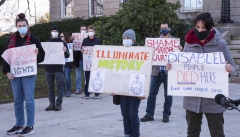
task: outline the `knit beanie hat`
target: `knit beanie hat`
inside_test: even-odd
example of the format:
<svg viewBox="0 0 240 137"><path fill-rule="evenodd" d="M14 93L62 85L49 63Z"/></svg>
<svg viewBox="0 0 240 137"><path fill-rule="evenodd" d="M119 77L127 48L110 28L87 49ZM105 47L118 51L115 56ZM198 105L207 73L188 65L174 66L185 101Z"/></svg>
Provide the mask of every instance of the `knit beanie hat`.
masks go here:
<svg viewBox="0 0 240 137"><path fill-rule="evenodd" d="M51 28L51 30L57 30L59 33L59 27L57 25L53 25Z"/></svg>
<svg viewBox="0 0 240 137"><path fill-rule="evenodd" d="M122 37L127 37L132 39L132 40L136 41L136 38L134 30L130 29L129 29L124 32Z"/></svg>

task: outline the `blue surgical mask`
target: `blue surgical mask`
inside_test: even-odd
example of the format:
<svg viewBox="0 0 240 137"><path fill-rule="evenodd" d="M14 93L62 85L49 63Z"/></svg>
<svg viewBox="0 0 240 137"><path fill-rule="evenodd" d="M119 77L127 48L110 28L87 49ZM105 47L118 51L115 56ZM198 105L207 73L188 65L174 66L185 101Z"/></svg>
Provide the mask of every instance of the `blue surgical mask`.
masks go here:
<svg viewBox="0 0 240 137"><path fill-rule="evenodd" d="M21 35L26 34L27 34L28 29L27 26L25 27L20 27L19 26L18 31Z"/></svg>
<svg viewBox="0 0 240 137"><path fill-rule="evenodd" d="M128 47L132 46L132 39L124 39L122 44L125 46L129 46Z"/></svg>
<svg viewBox="0 0 240 137"><path fill-rule="evenodd" d="M160 33L164 35L162 36L164 36L168 35L169 31L169 29L162 29L161 28Z"/></svg>

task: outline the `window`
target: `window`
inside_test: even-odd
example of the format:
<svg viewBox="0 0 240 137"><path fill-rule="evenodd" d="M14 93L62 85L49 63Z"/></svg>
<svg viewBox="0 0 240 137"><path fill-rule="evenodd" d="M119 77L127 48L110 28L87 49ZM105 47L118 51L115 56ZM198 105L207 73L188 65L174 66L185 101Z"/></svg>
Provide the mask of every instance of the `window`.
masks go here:
<svg viewBox="0 0 240 137"><path fill-rule="evenodd" d="M203 5L203 1L201 0L181 0L182 7L181 8L181 12L189 12L202 11Z"/></svg>
<svg viewBox="0 0 240 137"><path fill-rule="evenodd" d="M129 0L120 0L121 4L123 2L129 2Z"/></svg>
<svg viewBox="0 0 240 137"><path fill-rule="evenodd" d="M90 0L89 3L90 1L89 6L90 12L89 10L90 16L99 16L103 15L103 1L105 0Z"/></svg>
<svg viewBox="0 0 240 137"><path fill-rule="evenodd" d="M63 18L67 18L74 17L74 0L61 0L61 17Z"/></svg>

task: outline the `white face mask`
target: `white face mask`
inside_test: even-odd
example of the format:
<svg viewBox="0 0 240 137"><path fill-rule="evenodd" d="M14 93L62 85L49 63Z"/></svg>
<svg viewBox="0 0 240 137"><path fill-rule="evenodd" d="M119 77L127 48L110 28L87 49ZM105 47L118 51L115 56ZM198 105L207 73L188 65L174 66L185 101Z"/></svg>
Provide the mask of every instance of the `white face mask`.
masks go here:
<svg viewBox="0 0 240 137"><path fill-rule="evenodd" d="M92 37L96 34L94 32L90 32L87 34L91 37Z"/></svg>
<svg viewBox="0 0 240 137"><path fill-rule="evenodd" d="M81 30L81 33L86 33L86 31L85 30Z"/></svg>
<svg viewBox="0 0 240 137"><path fill-rule="evenodd" d="M132 39L124 39L122 44L125 46L129 46L128 47L132 46Z"/></svg>
<svg viewBox="0 0 240 137"><path fill-rule="evenodd" d="M58 34L60 33L56 32L51 32L52 37L54 38L58 37Z"/></svg>

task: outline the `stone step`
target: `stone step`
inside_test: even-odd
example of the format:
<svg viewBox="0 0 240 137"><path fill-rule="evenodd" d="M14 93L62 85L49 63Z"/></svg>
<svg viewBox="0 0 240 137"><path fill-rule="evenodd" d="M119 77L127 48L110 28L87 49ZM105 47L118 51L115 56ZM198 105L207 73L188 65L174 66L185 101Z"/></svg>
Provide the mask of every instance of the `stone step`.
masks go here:
<svg viewBox="0 0 240 137"><path fill-rule="evenodd" d="M240 65L240 59L234 59L235 66L236 65Z"/></svg>
<svg viewBox="0 0 240 137"><path fill-rule="evenodd" d="M240 40L232 40L229 42L233 45L240 45Z"/></svg>
<svg viewBox="0 0 240 137"><path fill-rule="evenodd" d="M229 84L230 83L240 83L240 77L234 77L230 78Z"/></svg>
<svg viewBox="0 0 240 137"><path fill-rule="evenodd" d="M228 44L230 45L228 45L231 50L240 50L240 44L236 45Z"/></svg>
<svg viewBox="0 0 240 137"><path fill-rule="evenodd" d="M232 37L231 35L231 40L240 40L240 35L233 35Z"/></svg>
<svg viewBox="0 0 240 137"><path fill-rule="evenodd" d="M238 54L234 53L233 55L232 53L232 58L235 59L240 59L240 54Z"/></svg>
<svg viewBox="0 0 240 137"><path fill-rule="evenodd" d="M240 50L230 50L231 54L240 54Z"/></svg>

